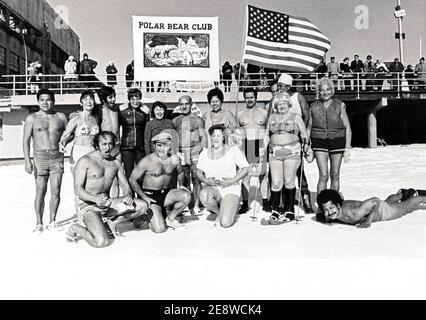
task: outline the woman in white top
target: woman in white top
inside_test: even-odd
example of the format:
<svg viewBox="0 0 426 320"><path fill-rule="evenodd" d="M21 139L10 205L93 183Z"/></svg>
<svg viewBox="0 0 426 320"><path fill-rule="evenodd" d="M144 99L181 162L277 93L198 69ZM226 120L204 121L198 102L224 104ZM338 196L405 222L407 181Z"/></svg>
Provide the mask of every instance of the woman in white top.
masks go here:
<svg viewBox="0 0 426 320"><path fill-rule="evenodd" d="M218 220L222 227L228 228L233 225L238 208L241 192L241 181L247 174L249 170L249 164L245 156L237 146L231 146L225 143L225 137L224 132L227 128L222 124L216 124L210 127L208 131L211 139L211 145L200 154L197 166L197 175L202 184L202 189L199 196L201 202L207 209L218 215Z"/></svg>

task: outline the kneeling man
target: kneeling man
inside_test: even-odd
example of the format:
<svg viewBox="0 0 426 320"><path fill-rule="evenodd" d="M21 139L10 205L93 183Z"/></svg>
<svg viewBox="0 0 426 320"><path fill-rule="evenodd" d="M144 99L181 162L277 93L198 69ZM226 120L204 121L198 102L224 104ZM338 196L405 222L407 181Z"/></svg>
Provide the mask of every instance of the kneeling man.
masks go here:
<svg viewBox="0 0 426 320"><path fill-rule="evenodd" d="M171 144L172 136L168 133L163 132L150 139L154 145L154 152L148 155L141 160L133 170L129 179L130 185L140 198L148 203L148 207L153 211L154 215L159 217L165 221L168 227L174 228L186 226L176 221L176 218L189 204L191 200L191 193L183 186L184 178L184 173L178 156L171 153ZM179 185L178 189L172 189L172 182L175 181L176 173ZM143 177L142 188L137 182Z"/></svg>
<svg viewBox="0 0 426 320"><path fill-rule="evenodd" d="M111 155L116 143L116 137L112 132L104 131L95 136L94 141L94 146L96 150L84 156L77 162L74 172L74 192L77 197L78 209L78 218L85 227L79 224L72 224L67 233L67 238L73 242L79 234L91 245L98 248L107 246L111 243L108 238L107 231L103 222L103 218L110 218L120 216L130 219L134 218L145 219L150 225L151 229L155 232L162 232L166 230L161 218L152 213L144 214L147 210L147 204L143 200L137 199L133 199L133 194L125 176L124 170L120 162ZM125 196L114 198L109 197L111 187L113 182L116 177L117 177Z"/></svg>
<svg viewBox="0 0 426 320"><path fill-rule="evenodd" d="M332 221L336 221L348 224L355 225L360 228L366 228L370 227L372 222L393 220L401 217L415 210L426 209L426 196L416 196L414 193L410 198L405 198L405 193L401 190L396 194L391 194L384 202L376 197L361 201L348 200L344 201L340 193L334 190L326 189L319 193L317 197L317 201L319 208L323 209L324 215L318 214L316 219L321 222Z"/></svg>

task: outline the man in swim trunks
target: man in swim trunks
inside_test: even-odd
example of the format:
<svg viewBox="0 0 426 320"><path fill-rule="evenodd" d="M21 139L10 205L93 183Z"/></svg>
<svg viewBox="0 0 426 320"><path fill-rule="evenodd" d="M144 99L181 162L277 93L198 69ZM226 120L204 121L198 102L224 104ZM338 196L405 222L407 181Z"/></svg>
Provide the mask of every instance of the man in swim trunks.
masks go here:
<svg viewBox="0 0 426 320"><path fill-rule="evenodd" d="M179 103L182 114L172 120L179 136L179 156L184 173L184 186L191 191L190 183L192 180L193 188L193 198L189 206L191 213L195 213L194 211L199 209L199 200L200 184L196 172L196 168L200 152L205 147L207 147L207 141L204 120L191 112L193 102L191 97L187 95L179 97Z"/></svg>
<svg viewBox="0 0 426 320"><path fill-rule="evenodd" d="M412 196L407 199L403 200L403 193L399 192L391 195L384 201L380 200L379 198L375 197L362 201L346 200L344 201L340 193L331 189L324 189L317 197L318 206L324 210L324 215L317 214L317 218L320 222L335 221L348 224L355 225L359 228L366 228L370 227L372 222L385 221L397 219L415 210L426 209L426 196Z"/></svg>
<svg viewBox="0 0 426 320"><path fill-rule="evenodd" d="M23 139L23 150L25 161L25 171L30 174L34 173L36 185L36 193L34 206L36 214L37 224L34 232L39 233L43 232L43 224L44 200L47 188L47 184L50 177L50 222L46 229L60 229L55 221L60 201L60 193L63 173L64 171L64 155L59 150L59 142L67 124L67 119L65 114L53 111L55 100L54 93L46 89L40 89L37 94L37 99L40 110L27 116L25 120ZM30 158L30 151L31 137L33 141L33 164Z"/></svg>
<svg viewBox="0 0 426 320"><path fill-rule="evenodd" d="M261 189L263 206L265 211L270 211L268 197L266 188L259 188L265 178L267 163L265 148L266 127L268 112L264 109L257 106L257 91L253 88L250 87L245 89L243 94L246 104L246 108L237 113L237 120L240 126L244 131L245 137L242 144L246 157L251 166L249 173L243 180L242 194L243 196L243 203L240 209L239 213L246 213L249 209L249 200L250 180L253 175L258 176L260 184L258 189Z"/></svg>
<svg viewBox="0 0 426 320"><path fill-rule="evenodd" d="M148 203L148 207L155 213L153 214L162 218L170 228L184 227L185 225L178 222L176 218L189 204L191 200L191 194L183 185L184 174L181 166L179 157L171 152L171 144L172 136L168 133L163 132L153 137L151 140L154 145L154 152L143 158L132 171L129 181L132 188L140 198ZM176 180L176 173L179 187L176 189L172 189L172 182ZM142 188L138 182L140 178L142 181Z"/></svg>
<svg viewBox="0 0 426 320"><path fill-rule="evenodd" d="M84 156L77 162L74 172L74 191L77 198L78 209L78 217L82 224L72 224L67 232L67 240L75 241L79 234L85 240L92 246L98 248L105 247L111 244L107 233L107 229L104 224L104 219L113 218L121 216L128 219L143 219L148 222L152 231L156 233L164 232L166 228L161 216L155 214L147 210L147 203L140 199L133 199L133 193L129 185L125 176L124 169L119 161L110 155L116 144L116 137L112 132L104 131L95 136L94 143L96 150ZM123 191L125 197L109 198L112 181L117 177Z"/></svg>

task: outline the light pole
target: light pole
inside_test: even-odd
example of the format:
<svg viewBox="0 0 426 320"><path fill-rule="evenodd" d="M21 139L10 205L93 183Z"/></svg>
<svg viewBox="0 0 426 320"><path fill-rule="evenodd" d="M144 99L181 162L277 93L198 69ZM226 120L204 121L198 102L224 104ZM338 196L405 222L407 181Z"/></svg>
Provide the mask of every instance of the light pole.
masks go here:
<svg viewBox="0 0 426 320"><path fill-rule="evenodd" d="M400 60L403 65L404 65L404 59L403 42L402 23L402 19L406 14L405 10L403 9L401 9L401 5L400 0L397 0L397 5L395 8L394 16L398 19L398 34L399 44Z"/></svg>
<svg viewBox="0 0 426 320"><path fill-rule="evenodd" d="M21 30L21 34L23 41L24 46L25 64L25 90L27 96L28 94L28 82L27 84L28 78L28 56L26 43L24 34L25 36L27 33L27 28L26 30L25 28Z"/></svg>

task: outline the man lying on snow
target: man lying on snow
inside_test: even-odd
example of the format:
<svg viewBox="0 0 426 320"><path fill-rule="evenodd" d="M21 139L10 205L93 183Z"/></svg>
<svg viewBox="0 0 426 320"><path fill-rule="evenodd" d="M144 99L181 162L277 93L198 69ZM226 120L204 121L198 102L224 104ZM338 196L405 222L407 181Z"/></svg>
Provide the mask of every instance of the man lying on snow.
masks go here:
<svg viewBox="0 0 426 320"><path fill-rule="evenodd" d="M337 222L355 225L359 228L366 228L370 227L372 222L394 220L414 211L415 210L426 209L426 190L401 189L395 194L389 195L385 201L380 200L379 198L375 197L362 201L348 200L344 200L341 194L335 190L325 189L318 194L317 201L320 213L317 214L317 221L322 222Z"/></svg>

